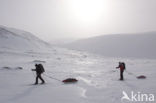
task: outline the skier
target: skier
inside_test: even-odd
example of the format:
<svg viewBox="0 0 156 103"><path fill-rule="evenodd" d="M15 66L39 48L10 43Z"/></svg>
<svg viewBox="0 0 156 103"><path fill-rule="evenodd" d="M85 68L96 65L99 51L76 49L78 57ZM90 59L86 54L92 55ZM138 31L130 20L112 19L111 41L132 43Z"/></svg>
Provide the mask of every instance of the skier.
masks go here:
<svg viewBox="0 0 156 103"><path fill-rule="evenodd" d="M36 71L36 80L35 85L38 84L38 78L42 81L41 85L42 84L46 83L45 82L42 77L41 75L44 71L43 65L41 64L35 64L36 69L32 69L32 71Z"/></svg>
<svg viewBox="0 0 156 103"><path fill-rule="evenodd" d="M125 69L125 63L123 62L119 62L119 66L115 68L120 68L120 80L124 80L123 73Z"/></svg>

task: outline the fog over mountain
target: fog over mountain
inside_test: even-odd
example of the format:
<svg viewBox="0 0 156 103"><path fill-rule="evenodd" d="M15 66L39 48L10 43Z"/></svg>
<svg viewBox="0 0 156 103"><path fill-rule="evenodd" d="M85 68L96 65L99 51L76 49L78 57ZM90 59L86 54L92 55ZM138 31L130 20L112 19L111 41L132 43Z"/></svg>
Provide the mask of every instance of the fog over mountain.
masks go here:
<svg viewBox="0 0 156 103"><path fill-rule="evenodd" d="M115 57L124 57L149 58L156 58L156 32L143 32L145 33L127 34L123 34L105 35L100 36L84 39L80 40L64 45L65 47L77 50L81 50L88 51L90 52L99 54L104 56Z"/></svg>

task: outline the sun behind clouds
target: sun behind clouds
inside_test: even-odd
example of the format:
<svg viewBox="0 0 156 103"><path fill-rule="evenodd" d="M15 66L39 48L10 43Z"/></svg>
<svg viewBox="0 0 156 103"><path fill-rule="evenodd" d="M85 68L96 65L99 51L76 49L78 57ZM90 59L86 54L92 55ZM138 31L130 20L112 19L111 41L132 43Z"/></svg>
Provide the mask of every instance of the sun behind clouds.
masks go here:
<svg viewBox="0 0 156 103"><path fill-rule="evenodd" d="M104 12L106 12L106 8L107 8L105 4L104 0L70 0L69 3L69 7L74 18L79 21L82 22L86 22L90 23L95 22L101 17Z"/></svg>

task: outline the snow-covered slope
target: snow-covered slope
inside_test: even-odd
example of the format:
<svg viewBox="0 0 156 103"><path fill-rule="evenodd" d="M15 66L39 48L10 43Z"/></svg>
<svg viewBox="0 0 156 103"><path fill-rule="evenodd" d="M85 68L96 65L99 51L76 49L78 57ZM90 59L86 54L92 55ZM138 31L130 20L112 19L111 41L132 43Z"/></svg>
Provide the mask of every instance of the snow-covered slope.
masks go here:
<svg viewBox="0 0 156 103"><path fill-rule="evenodd" d="M125 91L131 99L131 93L132 91L138 100L138 94L147 94L147 95L151 94L156 95L156 69L155 71L156 64L156 60L147 60L125 59L107 58L103 58L98 56L82 52L73 51L57 48L56 47L54 52L42 54L34 53L13 54L7 53L0 53L0 98L0 103L132 103L133 102L125 99L122 101L121 99L123 96L122 92ZM35 73L30 70L35 67L34 65L37 61L43 64L46 72L43 75L44 80L45 78L46 84L44 85L32 85L35 81ZM115 69L116 66L118 66L118 61L124 61L127 67L126 70L127 70L124 74L125 81L119 81L119 70ZM79 80L77 83L72 84L65 84L60 81L67 78L75 78ZM147 79L140 80L135 77L141 75L146 75ZM143 102L138 101L135 102L134 103L154 103L156 102L143 101ZM17 69L21 67L24 69Z"/></svg>
<svg viewBox="0 0 156 103"><path fill-rule="evenodd" d="M32 34L28 32L12 28L8 28L3 26L0 26L0 49L3 50L14 50L18 51L31 50L44 50L44 49L49 47L50 45L47 43L41 40Z"/></svg>
<svg viewBox="0 0 156 103"><path fill-rule="evenodd" d="M156 64L156 60L142 59L131 59L105 58L97 56L92 54L59 48L54 47L46 52L40 52L39 48L47 48L47 44L35 37L25 32L13 29L5 28L4 27L0 29L0 41L1 45L0 52L0 103L132 103L132 101L126 100L121 100L124 91L130 96L131 92L133 92L138 96L137 94L151 94L156 95L156 69L155 71ZM36 63L42 63L45 69L45 74L44 72L43 77L47 83L44 85L32 85L35 81L35 73L31 71ZM126 64L126 71L124 74L125 81L119 81L119 70L115 69L116 66L118 66L118 61L124 61ZM63 80L67 78L74 78L78 79L78 82L73 84L65 84L61 82ZM141 75L146 75L147 79L140 80L135 77ZM145 103L154 103L155 99L153 102L143 101ZM36 51L31 51L25 52L28 50L32 50L32 49ZM140 101L133 101L136 103L140 103ZM14 50L18 50L20 52L14 52ZM145 100L147 98L142 98ZM24 35L20 34L24 33Z"/></svg>
<svg viewBox="0 0 156 103"><path fill-rule="evenodd" d="M78 50L82 50L91 52L99 54L106 56L117 57L128 57L145 58L156 58L156 32L145 32L147 33L133 34L122 34L106 35L95 37L90 38L81 40L65 45L65 47Z"/></svg>

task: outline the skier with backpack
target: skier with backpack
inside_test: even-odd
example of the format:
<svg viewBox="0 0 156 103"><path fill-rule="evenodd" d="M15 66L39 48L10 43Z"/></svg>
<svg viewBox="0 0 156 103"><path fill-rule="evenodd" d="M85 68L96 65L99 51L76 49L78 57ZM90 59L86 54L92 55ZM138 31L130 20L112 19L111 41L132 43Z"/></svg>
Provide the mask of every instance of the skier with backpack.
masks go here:
<svg viewBox="0 0 156 103"><path fill-rule="evenodd" d="M125 69L126 69L125 64L124 62L119 62L119 66L117 67L116 68L116 69L120 68L120 80L124 80L123 73Z"/></svg>
<svg viewBox="0 0 156 103"><path fill-rule="evenodd" d="M42 84L46 83L45 82L41 75L44 71L45 72L44 68L42 64L35 64L36 69L32 69L32 71L36 71L36 80L35 85L38 84L38 78L42 81L41 85Z"/></svg>

